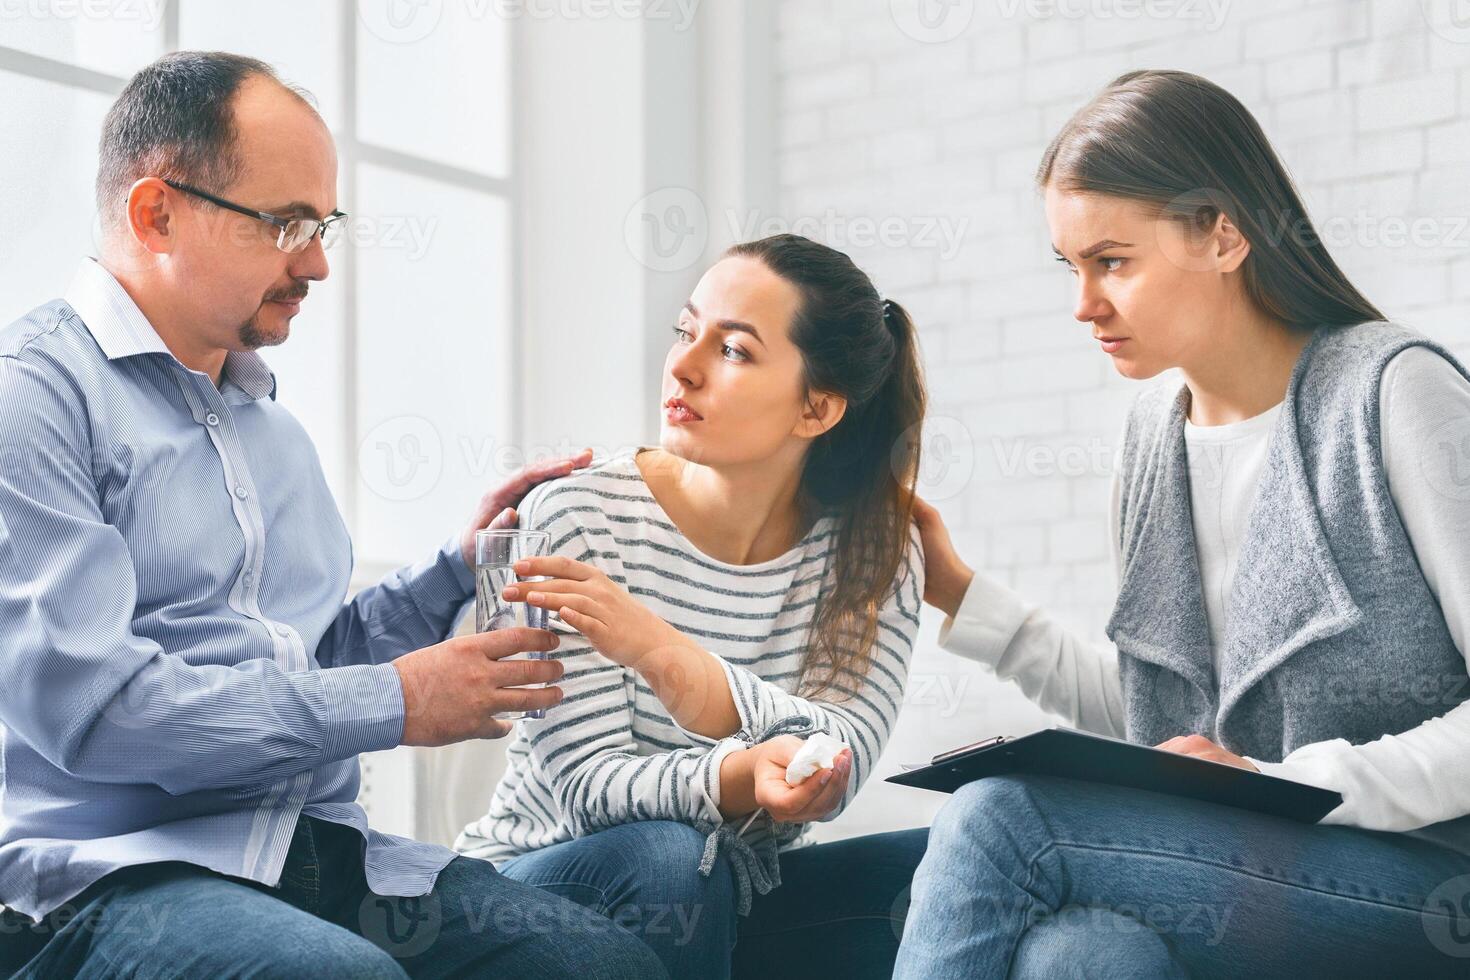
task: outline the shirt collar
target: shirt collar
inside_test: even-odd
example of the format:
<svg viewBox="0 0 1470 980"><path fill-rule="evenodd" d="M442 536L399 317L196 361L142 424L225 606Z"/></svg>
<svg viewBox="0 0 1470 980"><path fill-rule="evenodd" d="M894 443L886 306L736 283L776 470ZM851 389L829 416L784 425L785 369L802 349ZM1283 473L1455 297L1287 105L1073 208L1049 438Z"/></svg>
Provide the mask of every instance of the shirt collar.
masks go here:
<svg viewBox="0 0 1470 980"><path fill-rule="evenodd" d="M83 260L66 291L65 298L109 360L153 353L164 354L177 361L145 316L120 283L96 260L89 258ZM276 395L276 379L263 359L254 351L231 351L226 355L223 377L238 387L252 400Z"/></svg>

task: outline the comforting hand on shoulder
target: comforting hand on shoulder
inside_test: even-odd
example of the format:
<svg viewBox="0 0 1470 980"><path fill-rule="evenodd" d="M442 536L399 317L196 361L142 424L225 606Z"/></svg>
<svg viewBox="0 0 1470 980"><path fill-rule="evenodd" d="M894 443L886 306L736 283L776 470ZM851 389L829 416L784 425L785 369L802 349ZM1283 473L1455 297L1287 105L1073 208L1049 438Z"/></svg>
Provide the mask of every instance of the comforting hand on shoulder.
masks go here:
<svg viewBox="0 0 1470 980"><path fill-rule="evenodd" d="M517 516L514 511L531 489L545 481L565 477L575 469L589 466L593 457L592 449L585 449L575 456L543 461L526 466L501 485L487 492L480 501L468 525L461 533L461 550L466 566L472 570L475 566L475 535L481 529L511 529L517 526Z"/></svg>
<svg viewBox="0 0 1470 980"><path fill-rule="evenodd" d="M952 617L956 614L974 577L974 572L959 556L941 516L934 507L916 496L913 500L913 519L920 532L925 568L924 602Z"/></svg>

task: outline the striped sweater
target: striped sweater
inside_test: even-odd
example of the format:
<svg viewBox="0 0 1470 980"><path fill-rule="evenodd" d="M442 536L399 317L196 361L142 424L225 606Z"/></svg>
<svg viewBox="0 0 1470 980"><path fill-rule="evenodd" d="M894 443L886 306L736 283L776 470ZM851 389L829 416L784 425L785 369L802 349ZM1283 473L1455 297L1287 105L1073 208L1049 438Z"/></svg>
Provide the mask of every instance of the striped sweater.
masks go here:
<svg viewBox="0 0 1470 980"><path fill-rule="evenodd" d="M555 655L564 662L563 701L540 719L521 720L508 748L508 769L493 793L488 814L466 827L453 846L458 852L496 862L622 823L640 820L677 820L710 834L702 871L706 873L723 847L740 886L742 910L748 909L752 889L764 893L779 883L776 851L798 839L802 825L776 824L763 812L741 832L746 820L725 824L719 812L719 769L723 756L777 734L822 731L840 738L853 749L853 771L842 808L850 802L876 764L898 714L918 624L923 586L923 563L916 529L899 580L881 609L877 642L865 677L849 671L816 700L797 696L803 658L820 588L830 583L836 520L823 516L792 550L770 561L749 565L730 565L703 554L679 531L649 491L630 450L533 490L519 508L522 526L550 532L550 552L593 564L660 616L722 660L742 730L721 740L682 730L637 672L613 663L553 615L550 626L563 636Z"/></svg>

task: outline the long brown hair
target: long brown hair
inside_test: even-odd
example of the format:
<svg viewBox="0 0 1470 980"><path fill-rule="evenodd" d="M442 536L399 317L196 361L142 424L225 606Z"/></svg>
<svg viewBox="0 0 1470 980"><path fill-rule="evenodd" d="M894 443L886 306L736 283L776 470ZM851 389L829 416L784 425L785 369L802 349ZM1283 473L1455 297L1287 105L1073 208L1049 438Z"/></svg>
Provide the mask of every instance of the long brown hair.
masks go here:
<svg viewBox="0 0 1470 980"><path fill-rule="evenodd" d="M1045 151L1035 177L1039 186L1126 198L1158 207L1161 214L1204 231L1223 213L1239 228L1252 248L1242 268L1246 294L1261 311L1294 327L1339 326L1384 319L1383 314L1352 285L1323 245L1288 174L1254 117L1234 96L1204 78L1182 71L1134 71L1118 77L1067 122Z"/></svg>
<svg viewBox="0 0 1470 980"><path fill-rule="evenodd" d="M831 514L837 518L833 588L820 594L803 665L803 687L811 694L830 689L841 672L866 673L877 634L879 610L898 585L908 550L914 489L921 461L919 428L925 414L926 396L914 325L900 305L881 298L870 280L846 254L798 235L784 234L732 246L725 255L753 257L796 288L802 300L791 326L791 337L803 356L806 392L829 392L847 398L847 410L837 424L812 442L801 475L800 500L809 517Z"/></svg>

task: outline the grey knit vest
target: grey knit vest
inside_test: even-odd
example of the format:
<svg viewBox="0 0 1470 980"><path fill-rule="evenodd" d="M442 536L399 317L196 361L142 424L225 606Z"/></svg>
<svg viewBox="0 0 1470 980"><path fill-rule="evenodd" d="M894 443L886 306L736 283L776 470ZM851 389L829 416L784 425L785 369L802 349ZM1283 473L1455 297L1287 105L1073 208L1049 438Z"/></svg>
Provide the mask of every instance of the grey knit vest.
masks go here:
<svg viewBox="0 0 1470 980"><path fill-rule="evenodd" d="M1200 733L1239 754L1276 762L1301 745L1337 738L1356 744L1410 729L1470 698L1470 676L1422 572L1388 489L1380 445L1379 398L1383 370L1394 356L1410 346L1425 345L1467 372L1445 349L1397 325L1374 323L1317 330L1293 370L1243 541L1216 676L1193 531L1183 426L1190 402L1187 388L1160 387L1143 394L1132 408L1121 459L1121 587L1107 633L1118 648L1129 740L1151 745L1182 734ZM1418 834L1470 852L1469 816Z"/></svg>

